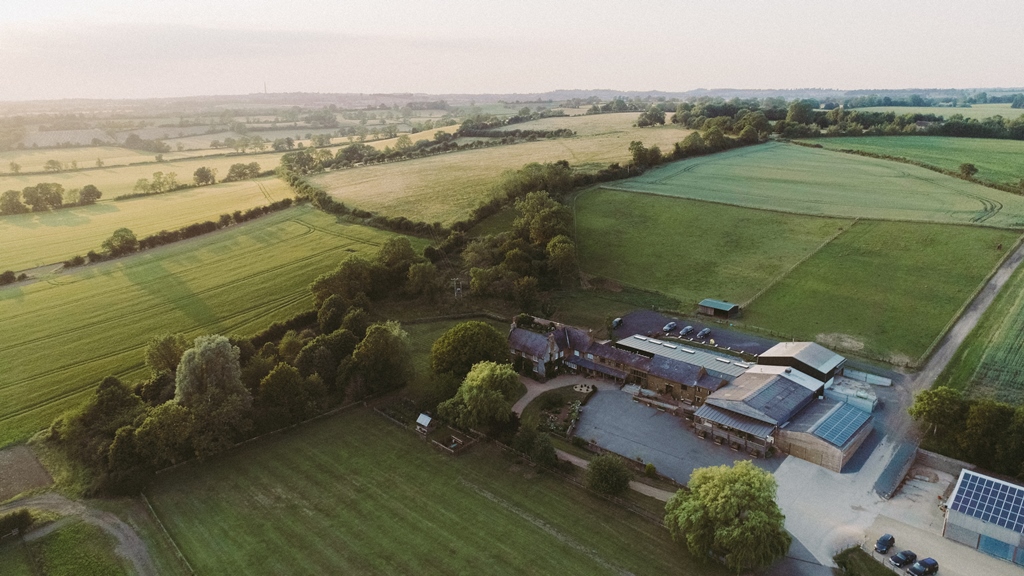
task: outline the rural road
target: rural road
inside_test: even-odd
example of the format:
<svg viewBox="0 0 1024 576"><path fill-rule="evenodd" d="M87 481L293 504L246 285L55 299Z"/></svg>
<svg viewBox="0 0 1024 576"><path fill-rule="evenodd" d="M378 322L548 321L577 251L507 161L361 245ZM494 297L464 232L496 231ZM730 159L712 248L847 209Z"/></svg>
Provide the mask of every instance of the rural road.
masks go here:
<svg viewBox="0 0 1024 576"><path fill-rule="evenodd" d="M158 572L145 544L135 530L112 513L88 507L83 502L71 500L53 491L17 500L0 506L0 513L20 508L27 508L43 510L66 516L79 516L84 521L99 528L116 539L117 543L115 554L131 562L135 573L141 576L157 576ZM27 540L38 539L63 526L64 519L26 535Z"/></svg>

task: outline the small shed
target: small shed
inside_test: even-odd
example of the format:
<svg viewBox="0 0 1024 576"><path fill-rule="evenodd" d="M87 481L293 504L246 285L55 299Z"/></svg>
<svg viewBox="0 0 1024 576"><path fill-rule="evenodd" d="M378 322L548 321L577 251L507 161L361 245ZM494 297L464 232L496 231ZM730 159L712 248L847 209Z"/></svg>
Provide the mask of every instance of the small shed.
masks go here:
<svg viewBox="0 0 1024 576"><path fill-rule="evenodd" d="M698 306L698 310L700 314L716 317L731 318L736 317L740 311L740 306L737 304L708 298L701 301Z"/></svg>
<svg viewBox="0 0 1024 576"><path fill-rule="evenodd" d="M421 434L426 435L433 431L435 427L434 420L432 417L425 413L421 413L416 420L416 430Z"/></svg>

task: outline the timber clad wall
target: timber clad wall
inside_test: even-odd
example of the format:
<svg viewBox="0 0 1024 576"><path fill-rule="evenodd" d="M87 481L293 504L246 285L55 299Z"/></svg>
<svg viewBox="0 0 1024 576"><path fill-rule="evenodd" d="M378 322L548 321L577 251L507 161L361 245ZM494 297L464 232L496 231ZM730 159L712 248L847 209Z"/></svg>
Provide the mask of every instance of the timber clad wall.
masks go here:
<svg viewBox="0 0 1024 576"><path fill-rule="evenodd" d="M779 450L836 472L841 472L842 468L852 457L871 432L872 427L868 425L862 427L850 441L845 451L808 432L790 432L783 429L778 430L776 434L776 445Z"/></svg>

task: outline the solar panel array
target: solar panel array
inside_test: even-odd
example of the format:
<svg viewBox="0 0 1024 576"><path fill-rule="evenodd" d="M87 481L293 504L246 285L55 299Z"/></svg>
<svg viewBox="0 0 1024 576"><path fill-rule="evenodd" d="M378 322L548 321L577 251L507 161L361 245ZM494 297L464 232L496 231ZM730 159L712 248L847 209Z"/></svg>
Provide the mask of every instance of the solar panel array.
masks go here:
<svg viewBox="0 0 1024 576"><path fill-rule="evenodd" d="M951 509L999 526L1024 534L1024 488L969 472L964 471L953 499Z"/></svg>
<svg viewBox="0 0 1024 576"><path fill-rule="evenodd" d="M842 447L870 417L870 414L844 403L813 431L813 434L838 447Z"/></svg>

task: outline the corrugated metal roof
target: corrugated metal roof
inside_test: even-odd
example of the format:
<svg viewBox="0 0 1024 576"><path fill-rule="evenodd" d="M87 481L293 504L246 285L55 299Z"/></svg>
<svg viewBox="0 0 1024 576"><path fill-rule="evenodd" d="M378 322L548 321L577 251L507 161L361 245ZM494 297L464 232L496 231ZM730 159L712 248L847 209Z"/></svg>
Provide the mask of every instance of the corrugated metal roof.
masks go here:
<svg viewBox="0 0 1024 576"><path fill-rule="evenodd" d="M758 365L752 365L746 373L756 373L776 375L781 375L799 384L812 391L816 392L824 387L824 383L796 369L784 366Z"/></svg>
<svg viewBox="0 0 1024 576"><path fill-rule="evenodd" d="M699 304L699 306L706 307L727 312L728 312L739 306L733 303L708 298L703 300Z"/></svg>
<svg viewBox="0 0 1024 576"><path fill-rule="evenodd" d="M662 341L637 335L617 341L616 345L621 347L639 350L658 356L663 356L697 366L703 367L712 375L719 375L724 379L731 380L746 372L749 366L743 362L741 358L729 356L719 352L712 353L700 349L688 348L683 344L668 343L676 347L671 348L664 345Z"/></svg>
<svg viewBox="0 0 1024 576"><path fill-rule="evenodd" d="M752 418L718 409L714 406L705 403L695 412L694 416L706 419L721 425L754 435L761 438L766 438L772 434L774 427L763 423Z"/></svg>
<svg viewBox="0 0 1024 576"><path fill-rule="evenodd" d="M814 392L794 381L787 378L785 374L772 374L749 372L735 379L731 384L710 395L706 401L718 407L776 425L781 425L786 423L814 398Z"/></svg>
<svg viewBox="0 0 1024 576"><path fill-rule="evenodd" d="M1024 535L1024 487L964 469L961 473L954 490L947 505L950 510L974 517L982 521Z"/></svg>
<svg viewBox="0 0 1024 576"><path fill-rule="evenodd" d="M424 413L421 413L416 420L416 424L426 427L430 426L432 419L430 416Z"/></svg>
<svg viewBox="0 0 1024 576"><path fill-rule="evenodd" d="M814 342L781 342L760 355L761 358L778 358L791 357L821 372L826 373L833 369L843 362L845 358Z"/></svg>

